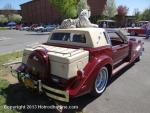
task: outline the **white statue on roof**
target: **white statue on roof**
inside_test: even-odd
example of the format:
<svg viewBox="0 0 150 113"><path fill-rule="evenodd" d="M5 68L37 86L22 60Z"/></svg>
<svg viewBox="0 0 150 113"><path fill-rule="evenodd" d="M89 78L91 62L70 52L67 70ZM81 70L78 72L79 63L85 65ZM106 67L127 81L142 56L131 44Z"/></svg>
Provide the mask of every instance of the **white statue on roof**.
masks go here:
<svg viewBox="0 0 150 113"><path fill-rule="evenodd" d="M60 27L61 29L74 28L79 28L92 27L96 27L97 29L98 25L91 23L89 19L91 15L91 11L87 9L83 9L85 10L82 10L78 18L76 19L66 19L61 23Z"/></svg>

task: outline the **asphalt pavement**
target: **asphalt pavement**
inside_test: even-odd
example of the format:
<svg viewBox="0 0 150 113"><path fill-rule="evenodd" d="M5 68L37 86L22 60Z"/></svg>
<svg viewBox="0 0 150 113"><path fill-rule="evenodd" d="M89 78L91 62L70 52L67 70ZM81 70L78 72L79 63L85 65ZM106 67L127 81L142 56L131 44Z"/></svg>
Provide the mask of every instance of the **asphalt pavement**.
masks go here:
<svg viewBox="0 0 150 113"><path fill-rule="evenodd" d="M134 37L137 39L141 39L145 44L144 43L145 50L142 57L141 61L134 64L122 70L114 77L112 79L109 85L106 90L102 95L97 98L92 97L89 95L85 95L76 99L74 99L71 103L70 101L70 105L74 105L79 107L79 110L83 110L84 113L150 113L150 39L146 40L142 39L145 37ZM4 53L12 51L21 50L27 45L29 45L35 43L41 43L46 41L48 37L48 34L43 34L30 32L22 31L0 31L0 53ZM74 113L72 111L68 113Z"/></svg>
<svg viewBox="0 0 150 113"><path fill-rule="evenodd" d="M106 90L100 97L92 99L88 103L84 104L83 111L86 113L150 113L150 39L147 40L143 39L145 37L135 37L136 39L140 39L144 41L145 45L144 43L145 50L142 57L141 61L134 64L121 71L120 73L115 76L117 77L112 78L112 81ZM87 100L86 98L85 102Z"/></svg>
<svg viewBox="0 0 150 113"><path fill-rule="evenodd" d="M37 44L38 43L42 43L47 41L49 35L47 34L49 33L45 33L29 32L25 31L9 30L0 30L0 54L2 54L15 51L23 50L26 46L31 45Z"/></svg>

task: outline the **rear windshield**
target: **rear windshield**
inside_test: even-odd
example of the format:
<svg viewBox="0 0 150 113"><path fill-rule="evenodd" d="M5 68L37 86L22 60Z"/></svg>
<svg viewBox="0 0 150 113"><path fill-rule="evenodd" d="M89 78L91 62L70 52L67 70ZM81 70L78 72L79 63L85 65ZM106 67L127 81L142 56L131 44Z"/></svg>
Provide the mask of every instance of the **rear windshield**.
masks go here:
<svg viewBox="0 0 150 113"><path fill-rule="evenodd" d="M62 41L71 42L82 43L86 43L86 39L84 34L80 34L68 33L53 33L50 39L51 40Z"/></svg>

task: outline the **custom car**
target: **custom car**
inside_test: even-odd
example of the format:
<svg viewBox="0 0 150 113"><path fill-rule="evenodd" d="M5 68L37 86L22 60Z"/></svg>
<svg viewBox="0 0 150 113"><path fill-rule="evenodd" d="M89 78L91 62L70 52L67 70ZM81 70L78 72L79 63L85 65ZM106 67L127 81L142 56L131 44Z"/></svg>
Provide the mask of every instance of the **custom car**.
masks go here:
<svg viewBox="0 0 150 113"><path fill-rule="evenodd" d="M133 36L141 35L145 35L146 33L146 28L142 27L135 27L133 28L128 28L128 33Z"/></svg>
<svg viewBox="0 0 150 113"><path fill-rule="evenodd" d="M72 99L88 93L92 94L94 96L98 96L104 92L111 77L116 75L116 73L123 69L126 66L130 65L130 64L140 60L142 54L143 48L143 42L134 38L128 39L123 33L118 30L107 30L100 28L71 28L69 29L57 29L51 32L47 42L42 44L26 48L23 53L23 57L21 65L15 70L15 72L20 82L21 83L28 88L34 89L41 93L43 93L52 99L59 101L68 102Z"/></svg>

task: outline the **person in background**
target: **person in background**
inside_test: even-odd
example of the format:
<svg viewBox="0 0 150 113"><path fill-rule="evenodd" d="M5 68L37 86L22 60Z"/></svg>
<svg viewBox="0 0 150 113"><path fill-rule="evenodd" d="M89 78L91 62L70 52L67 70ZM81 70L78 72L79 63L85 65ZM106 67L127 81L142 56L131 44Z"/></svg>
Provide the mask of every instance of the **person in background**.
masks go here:
<svg viewBox="0 0 150 113"><path fill-rule="evenodd" d="M106 28L107 27L106 22L103 22L103 28Z"/></svg>
<svg viewBox="0 0 150 113"><path fill-rule="evenodd" d="M149 39L150 33L150 20L147 24L146 29L146 39Z"/></svg>
<svg viewBox="0 0 150 113"><path fill-rule="evenodd" d="M135 26L135 23L132 23L132 28L136 27Z"/></svg>

